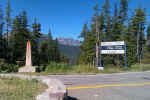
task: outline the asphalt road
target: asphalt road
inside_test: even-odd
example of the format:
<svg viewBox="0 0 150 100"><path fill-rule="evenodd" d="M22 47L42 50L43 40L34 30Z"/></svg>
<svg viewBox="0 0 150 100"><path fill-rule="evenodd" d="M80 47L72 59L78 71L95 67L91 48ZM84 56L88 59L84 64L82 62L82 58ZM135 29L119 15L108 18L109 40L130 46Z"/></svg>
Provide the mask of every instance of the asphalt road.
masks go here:
<svg viewBox="0 0 150 100"><path fill-rule="evenodd" d="M111 74L107 74L89 75L51 75L47 76L47 77L60 79L68 88L68 95L70 96L70 100L150 100L150 72L132 72L130 73L125 73Z"/></svg>

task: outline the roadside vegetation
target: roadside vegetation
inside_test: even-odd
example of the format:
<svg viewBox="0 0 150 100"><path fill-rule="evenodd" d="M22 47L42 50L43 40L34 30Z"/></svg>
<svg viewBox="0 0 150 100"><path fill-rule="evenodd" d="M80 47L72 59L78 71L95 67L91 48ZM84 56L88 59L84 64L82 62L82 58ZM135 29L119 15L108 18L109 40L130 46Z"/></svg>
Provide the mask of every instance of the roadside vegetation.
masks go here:
<svg viewBox="0 0 150 100"><path fill-rule="evenodd" d="M40 83L36 80L26 80L15 78L0 78L0 100L35 100L35 97L45 90L48 87L46 86L45 85Z"/></svg>
<svg viewBox="0 0 150 100"><path fill-rule="evenodd" d="M43 75L46 74L44 75L50 74L55 75L74 74L90 74L107 73L112 73L129 72L142 71L146 71L150 70L150 64L146 63L148 64L141 63L140 65L139 63L129 66L126 68L123 66L115 66L112 64L110 64L106 66L104 66L104 70L98 70L95 66L89 65L79 64L81 65L72 65L64 63L58 63L52 62L46 65L42 65L38 67L38 72L34 73L23 73L26 74L34 74L41 75L39 74ZM19 66L15 65L3 64L5 63L0 62L0 69L1 69L0 73L17 73L18 71Z"/></svg>
<svg viewBox="0 0 150 100"><path fill-rule="evenodd" d="M127 72L135 72L148 71L150 70L150 64L136 64L134 65L133 65L129 67L125 68L124 66L120 67L112 66L107 67L107 65L103 71L99 71L99 73L114 73Z"/></svg>
<svg viewBox="0 0 150 100"><path fill-rule="evenodd" d="M18 70L19 66L17 65L11 64L7 64L3 62L0 62L0 73L7 73L14 72L18 72Z"/></svg>
<svg viewBox="0 0 150 100"><path fill-rule="evenodd" d="M39 74L43 73L52 74L79 74L102 73L109 73L129 71L142 71L149 70L150 58L150 26L149 21L147 15L146 9L139 5L138 8L132 9L132 14L129 9L129 4L128 0L118 0L120 1L113 4L109 0L105 0L105 2L100 7L98 3L94 6L94 14L91 18L90 22L84 24L82 32L80 34L79 38L81 38L80 53L75 61L77 62L71 62L70 57L71 59L74 55L68 57L68 56L60 52L59 45L57 38L54 39L51 32L51 29L48 29L48 33L42 33L40 21L39 23L35 16L32 22L29 23L27 13L25 10L21 11L17 15L12 14L11 5L8 0L6 5L6 9L3 9L0 4L0 72L3 73L17 72L19 67L25 66L25 60L26 44L29 39L32 45L32 62L33 66L39 66ZM128 68L124 69L124 55L101 55L101 60L104 67L104 71L98 71L96 68L97 64L96 49L95 45L107 41L126 41L127 47L127 60ZM42 36L47 37L43 39ZM70 53L76 52L75 50ZM14 15L14 17L10 16ZM2 12L5 11L6 13Z"/></svg>
<svg viewBox="0 0 150 100"><path fill-rule="evenodd" d="M68 74L90 74L107 73L112 73L129 72L142 71L146 71L150 70L150 64L146 63L148 64L141 63L140 65L139 63L129 66L126 68L123 66L115 66L112 64L110 64L106 66L104 66L104 70L98 70L95 66L89 65L79 64L81 65L71 65L64 63L58 63L52 62L46 65L42 65L38 67L38 72L34 73L32 74L37 74L38 75L42 74L42 75L46 74L44 75L50 74L54 75L59 74L59 75L63 74L61 75ZM0 65L1 73L17 73L19 66L6 64L0 62ZM31 74L33 73L23 73L26 74Z"/></svg>
<svg viewBox="0 0 150 100"><path fill-rule="evenodd" d="M29 74L44 75L71 75L76 74L74 75L79 74L95 74L110 73L114 73L129 72L134 72L138 71L136 72L143 71L149 71L150 69L150 64L135 64L126 68L123 66L119 67L121 66L116 66L112 65L104 66L104 70L98 70L95 66L85 65L70 65L62 63L56 64L58 63L52 62L54 63L50 63L46 66L44 67L46 67L45 70L40 70L40 72L34 73L26 73L24 74ZM40 67L43 69L43 66Z"/></svg>

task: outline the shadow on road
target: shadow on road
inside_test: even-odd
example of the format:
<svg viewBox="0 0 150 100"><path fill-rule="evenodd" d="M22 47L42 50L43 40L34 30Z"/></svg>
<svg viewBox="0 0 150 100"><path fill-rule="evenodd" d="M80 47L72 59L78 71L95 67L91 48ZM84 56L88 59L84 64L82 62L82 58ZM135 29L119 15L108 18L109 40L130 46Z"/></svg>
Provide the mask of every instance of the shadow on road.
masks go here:
<svg viewBox="0 0 150 100"><path fill-rule="evenodd" d="M79 100L76 98L72 97L68 96L67 100Z"/></svg>
<svg viewBox="0 0 150 100"><path fill-rule="evenodd" d="M150 78L148 77L143 77L143 79L148 80L150 80Z"/></svg>

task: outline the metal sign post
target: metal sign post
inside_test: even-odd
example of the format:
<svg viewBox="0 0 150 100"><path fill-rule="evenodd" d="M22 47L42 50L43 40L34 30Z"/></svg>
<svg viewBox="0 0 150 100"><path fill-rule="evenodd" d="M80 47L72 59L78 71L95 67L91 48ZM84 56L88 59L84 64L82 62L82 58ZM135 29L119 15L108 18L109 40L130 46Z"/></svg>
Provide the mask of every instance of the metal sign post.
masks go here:
<svg viewBox="0 0 150 100"><path fill-rule="evenodd" d="M101 55L104 54L124 54L124 59L125 67L127 67L127 55L126 51L127 53L126 48L126 42L124 41L116 41L114 42L101 42L100 47L99 45L100 51L100 56L99 61L100 61L98 69L103 70L104 68L102 66L101 59Z"/></svg>
<svg viewBox="0 0 150 100"><path fill-rule="evenodd" d="M127 68L128 67L127 62L127 54L126 45L126 41L124 41L125 45L124 46L125 53L124 54L124 58L125 68Z"/></svg>
<svg viewBox="0 0 150 100"><path fill-rule="evenodd" d="M99 55L99 62L98 69L100 70L104 70L104 67L102 66L101 57L101 44L99 44L99 52L100 50Z"/></svg>

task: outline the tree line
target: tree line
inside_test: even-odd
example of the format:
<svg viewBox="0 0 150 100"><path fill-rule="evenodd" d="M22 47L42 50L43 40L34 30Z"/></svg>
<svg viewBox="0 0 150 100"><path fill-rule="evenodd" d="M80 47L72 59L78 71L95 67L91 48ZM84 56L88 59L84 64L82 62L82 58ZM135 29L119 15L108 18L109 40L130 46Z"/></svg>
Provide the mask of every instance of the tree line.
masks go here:
<svg viewBox="0 0 150 100"><path fill-rule="evenodd" d="M96 43L98 43L108 41L121 41L125 40L127 44L127 62L129 66L136 63L140 63L143 59L147 57L147 55L150 51L150 24L148 24L147 18L146 9L139 5L139 7L134 9L130 9L128 0L120 0L120 2L117 2L113 4L115 5L110 5L110 0L105 0L105 1L102 7L100 7L97 3L94 7L95 12L92 18L91 24L85 23L82 31L79 37L83 38L83 42L80 48L82 52L78 58L79 58L78 62L79 64L83 64L96 65ZM113 65L123 66L124 62L124 58L123 55L102 55L102 61L104 65L112 64ZM95 29L98 28L97 30Z"/></svg>
<svg viewBox="0 0 150 100"><path fill-rule="evenodd" d="M43 34L41 31L41 25L37 20L35 16L33 23L30 25L29 25L27 16L27 12L24 10L17 15L13 18L12 19L11 12L12 14L11 6L9 0L7 0L6 8L5 10L5 14L2 8L2 5L0 5L0 57L1 59L5 59L5 62L12 64L15 64L26 61L25 60L26 46L27 41L29 40L31 41L32 53L32 57L33 65L47 64L50 62L58 62L56 63L63 62L69 62L69 59L61 54L58 47L58 42L57 38L55 39L54 40L51 34L51 31L49 30L47 38L43 41L41 43L40 39Z"/></svg>

